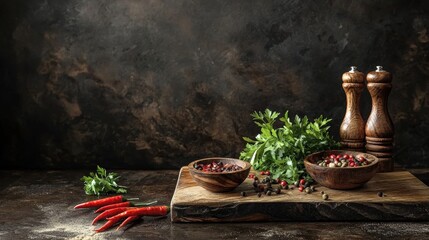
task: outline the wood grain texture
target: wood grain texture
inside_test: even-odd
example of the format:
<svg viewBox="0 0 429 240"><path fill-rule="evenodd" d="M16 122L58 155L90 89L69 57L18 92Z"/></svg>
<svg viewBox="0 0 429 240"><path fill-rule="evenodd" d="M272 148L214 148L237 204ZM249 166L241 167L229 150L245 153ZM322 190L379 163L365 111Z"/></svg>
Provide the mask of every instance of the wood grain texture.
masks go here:
<svg viewBox="0 0 429 240"><path fill-rule="evenodd" d="M391 80L392 82L392 75L388 72L381 69L379 70L373 71L367 74L367 87L372 99L372 109L365 128L366 140L366 148L367 152L383 159L380 161L379 168L379 172L392 171L393 169L393 162L392 158L393 150L393 143L394 127L388 111L388 96L392 87Z"/></svg>
<svg viewBox="0 0 429 240"><path fill-rule="evenodd" d="M344 90L346 95L347 103L346 112L340 128L339 134L341 139L341 144L343 148L349 150L362 151L365 146L365 124L360 111L360 100L362 92L365 86L364 83L364 74L356 70L354 66L349 72L345 72L342 76L342 80L343 82L342 86Z"/></svg>
<svg viewBox="0 0 429 240"><path fill-rule="evenodd" d="M257 197L252 191L252 179L247 179L234 191L226 193L212 193L200 187L192 180L187 167L183 167L180 172L175 192L171 202L171 222L225 222L248 221L429 221L429 188L407 171L384 173L377 173L373 179L360 188L351 190L333 190L318 186L317 191L311 194L302 193L297 190L285 190L279 195ZM326 192L331 198L327 201L321 200L320 191ZM250 191L247 197L240 197L240 191ZM385 197L380 197L376 194L380 191L384 192Z"/></svg>

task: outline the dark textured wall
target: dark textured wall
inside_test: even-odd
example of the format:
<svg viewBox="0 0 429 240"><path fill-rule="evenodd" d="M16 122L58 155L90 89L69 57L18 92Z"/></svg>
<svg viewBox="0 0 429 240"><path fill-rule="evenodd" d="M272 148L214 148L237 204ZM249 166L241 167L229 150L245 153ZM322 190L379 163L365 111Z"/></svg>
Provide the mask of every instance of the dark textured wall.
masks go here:
<svg viewBox="0 0 429 240"><path fill-rule="evenodd" d="M345 96L341 86L341 74L353 64L366 73L381 64L394 75L394 86L390 98L389 107L396 129L395 161L408 167L429 166L429 114L428 84L429 74L429 4L425 1L246 1L136 1L79 0L59 1L51 0L21 1L2 1L0 52L1 56L1 167L36 167L47 168L82 167L98 164L109 167L162 168L176 168L194 159L209 156L237 156L243 147L242 136L253 136L257 132L249 113L269 107L274 110L316 116L323 114L334 119L332 133L336 136L345 111ZM362 101L362 110L366 119L371 108L369 93L364 93Z"/></svg>

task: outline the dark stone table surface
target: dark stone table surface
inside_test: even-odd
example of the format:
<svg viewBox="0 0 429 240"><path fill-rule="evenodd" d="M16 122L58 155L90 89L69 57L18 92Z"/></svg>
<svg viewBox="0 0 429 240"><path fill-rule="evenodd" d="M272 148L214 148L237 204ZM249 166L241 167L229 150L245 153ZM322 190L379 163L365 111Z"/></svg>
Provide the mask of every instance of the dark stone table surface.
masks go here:
<svg viewBox="0 0 429 240"><path fill-rule="evenodd" d="M172 224L169 217L165 218L148 218L136 223L123 231L110 230L104 233L95 234L90 223L96 215L90 210L74 210L73 206L81 202L92 199L84 194L79 178L89 171L42 171L0 170L0 239L116 239L237 239L375 239L429 239L429 222L274 222L209 224L205 223L190 223ZM179 171L174 170L160 171L139 171L117 170L122 177L121 184L129 186L129 192L127 196L138 196L144 199L157 199L162 204L169 204L173 194ZM409 170L425 183L429 184L429 169Z"/></svg>

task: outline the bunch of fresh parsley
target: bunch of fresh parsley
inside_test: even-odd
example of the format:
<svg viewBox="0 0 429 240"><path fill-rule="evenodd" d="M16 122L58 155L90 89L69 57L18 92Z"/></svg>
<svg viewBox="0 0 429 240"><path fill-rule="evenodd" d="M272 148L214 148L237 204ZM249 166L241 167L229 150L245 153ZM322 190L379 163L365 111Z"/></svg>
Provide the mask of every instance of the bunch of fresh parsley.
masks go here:
<svg viewBox="0 0 429 240"><path fill-rule="evenodd" d="M254 140L246 137L242 138L247 142L245 149L240 154L240 159L250 161L254 169L259 170L270 170L271 174L274 179L279 178L286 180L291 184L301 178L310 178L305 171L303 161L306 156L314 152L335 148L340 146L331 136L327 130L331 127L327 124L332 120L321 116L310 123L306 115L302 118L296 115L293 122L290 120L287 112L280 119L284 126L275 129L274 124L279 115L277 112L267 109L263 112L255 112L251 114L256 125L260 127L261 133L256 136Z"/></svg>
<svg viewBox="0 0 429 240"><path fill-rule="evenodd" d="M109 173L103 168L97 165L97 172L90 172L89 176L85 176L80 179L84 182L84 190L87 195L102 195L112 193L126 193L127 191L126 187L118 185L116 181L121 177L113 172Z"/></svg>

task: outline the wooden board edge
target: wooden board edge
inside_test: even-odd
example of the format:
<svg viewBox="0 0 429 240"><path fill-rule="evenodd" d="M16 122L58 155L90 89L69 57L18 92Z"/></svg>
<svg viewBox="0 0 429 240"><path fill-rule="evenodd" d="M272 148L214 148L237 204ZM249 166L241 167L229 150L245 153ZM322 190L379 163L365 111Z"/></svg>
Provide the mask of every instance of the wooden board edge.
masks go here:
<svg viewBox="0 0 429 240"><path fill-rule="evenodd" d="M429 187L427 184L426 184L415 175L411 172L407 170L402 170L404 171L395 171L398 172L405 172L409 174L413 177L416 178L414 179L420 183L418 184L422 184L421 185Z"/></svg>
<svg viewBox="0 0 429 240"><path fill-rule="evenodd" d="M278 203L265 203L252 206L252 203L236 203L227 205L222 208L201 205L199 206L192 205L188 206L184 205L175 205L172 209L172 222L176 223L203 222L258 222L262 221L285 222L308 222L323 221L321 222L336 221L408 221L412 222L425 221L429 221L429 202L417 203L350 203L327 202L316 205L301 202L292 204ZM201 217L201 212L204 212L205 217Z"/></svg>
<svg viewBox="0 0 429 240"><path fill-rule="evenodd" d="M170 207L170 216L171 222L174 222L177 217L175 214L174 207L174 201L176 194L176 193L178 190L178 188L183 171L183 170L188 167L184 166L186 167L182 167L179 172L175 188L172 199L171 198Z"/></svg>

